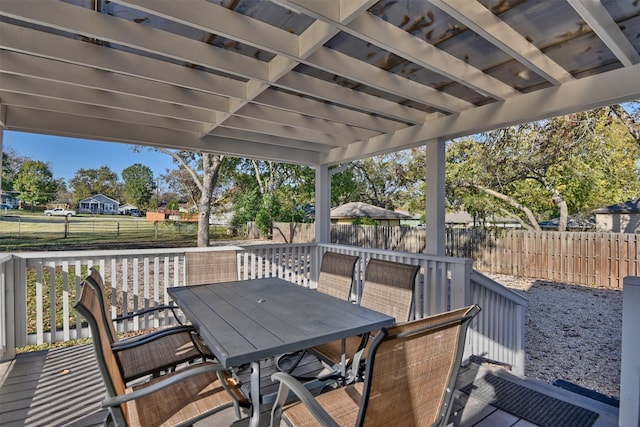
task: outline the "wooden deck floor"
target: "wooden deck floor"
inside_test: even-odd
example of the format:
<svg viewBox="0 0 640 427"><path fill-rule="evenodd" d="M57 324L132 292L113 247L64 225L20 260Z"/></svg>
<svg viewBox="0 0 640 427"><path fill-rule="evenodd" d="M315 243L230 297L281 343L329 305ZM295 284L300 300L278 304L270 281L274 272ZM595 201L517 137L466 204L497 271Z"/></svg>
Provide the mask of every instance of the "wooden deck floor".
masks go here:
<svg viewBox="0 0 640 427"><path fill-rule="evenodd" d="M99 426L107 413L100 407L104 392L91 344L73 347L21 354L13 361L0 364L0 423L3 427L26 426ZM471 364L461 370L457 383L458 389L489 373L555 398L589 409L599 414L593 427L617 427L618 409L580 395L534 380L518 377L501 368L485 365ZM528 427L536 425L474 398L457 390L449 425L464 427L500 427L505 426ZM247 424L246 420L236 421L233 410L227 410L197 424L199 426L242 426Z"/></svg>

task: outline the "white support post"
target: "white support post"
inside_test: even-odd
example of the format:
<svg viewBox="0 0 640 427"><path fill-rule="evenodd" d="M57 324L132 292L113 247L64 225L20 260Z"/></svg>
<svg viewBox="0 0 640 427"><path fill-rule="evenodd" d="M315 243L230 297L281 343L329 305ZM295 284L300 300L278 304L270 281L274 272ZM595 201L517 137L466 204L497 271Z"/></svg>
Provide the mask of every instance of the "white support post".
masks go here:
<svg viewBox="0 0 640 427"><path fill-rule="evenodd" d="M330 232L331 222L330 218L331 202L331 175L329 171L328 165L315 165L315 239L316 243L331 243L331 236ZM319 273L320 263L320 256L316 246L314 262L311 263L311 269L312 287L316 286Z"/></svg>
<svg viewBox="0 0 640 427"><path fill-rule="evenodd" d="M444 138L427 142L426 147L426 169L425 173L426 191L426 241L425 254L440 256L445 256L445 148L446 146Z"/></svg>
<svg viewBox="0 0 640 427"><path fill-rule="evenodd" d="M619 426L640 426L640 341L637 329L640 322L640 287L640 277L628 276L623 279L623 304L622 337L621 381L620 388Z"/></svg>
<svg viewBox="0 0 640 427"><path fill-rule="evenodd" d="M20 329L21 323L16 314L16 310L25 305L26 297L26 292L19 292L19 287L16 286L17 280L15 273L20 269L15 258L12 260L3 262L2 266L0 266L0 291L1 289L0 301L0 362L2 362L14 359L16 354L16 346L18 348L17 335L23 333L25 337L27 331ZM24 295L25 299L21 300L19 296ZM24 322L26 325L26 314L25 312ZM23 301L22 305L19 301Z"/></svg>
<svg viewBox="0 0 640 427"><path fill-rule="evenodd" d="M330 204L331 184L328 165L316 165L315 170L316 171L315 178L315 233L316 243L330 243L330 216L331 202Z"/></svg>
<svg viewBox="0 0 640 427"><path fill-rule="evenodd" d="M1 126L0 129L0 196L2 195L2 175L1 171L2 167L1 167L3 155L3 142L4 130ZM2 123L2 118L0 118L0 126ZM0 197L0 203L2 202L2 198ZM0 106L0 112L2 111Z"/></svg>

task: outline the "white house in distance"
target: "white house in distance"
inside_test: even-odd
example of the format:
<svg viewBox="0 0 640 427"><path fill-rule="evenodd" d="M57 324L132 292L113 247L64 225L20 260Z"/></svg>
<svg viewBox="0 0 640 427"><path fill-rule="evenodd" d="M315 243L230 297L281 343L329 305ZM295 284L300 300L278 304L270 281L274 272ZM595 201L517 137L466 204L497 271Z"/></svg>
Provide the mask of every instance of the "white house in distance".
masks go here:
<svg viewBox="0 0 640 427"><path fill-rule="evenodd" d="M119 214L119 202L106 196L101 194L97 194L78 201L78 213L101 214L111 214L115 215Z"/></svg>
<svg viewBox="0 0 640 427"><path fill-rule="evenodd" d="M604 231L624 233L640 233L640 198L634 200L630 200L619 204L612 205L594 210L593 212L596 222L596 226L599 231Z"/></svg>

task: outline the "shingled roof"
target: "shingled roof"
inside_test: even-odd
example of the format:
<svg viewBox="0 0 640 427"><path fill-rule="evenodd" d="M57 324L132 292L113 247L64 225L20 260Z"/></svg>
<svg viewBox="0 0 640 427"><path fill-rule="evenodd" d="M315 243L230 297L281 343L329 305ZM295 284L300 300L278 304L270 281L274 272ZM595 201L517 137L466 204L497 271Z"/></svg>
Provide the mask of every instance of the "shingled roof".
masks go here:
<svg viewBox="0 0 640 427"><path fill-rule="evenodd" d="M350 202L332 209L331 212L331 219L356 218L370 218L379 220L384 219L406 219L411 218L410 216L397 212L386 209L361 202Z"/></svg>
<svg viewBox="0 0 640 427"><path fill-rule="evenodd" d="M608 213L623 214L640 214L640 198L634 200L630 200L622 203L616 204L601 208L599 208L593 211L594 214L604 214Z"/></svg>

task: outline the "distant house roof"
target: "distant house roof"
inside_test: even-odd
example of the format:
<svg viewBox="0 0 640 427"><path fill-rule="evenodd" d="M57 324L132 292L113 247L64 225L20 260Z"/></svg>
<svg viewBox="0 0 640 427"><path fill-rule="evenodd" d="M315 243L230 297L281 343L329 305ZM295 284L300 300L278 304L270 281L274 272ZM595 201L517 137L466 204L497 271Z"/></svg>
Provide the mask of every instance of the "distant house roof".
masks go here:
<svg viewBox="0 0 640 427"><path fill-rule="evenodd" d="M596 209L592 212L595 214L605 214L609 213L624 214L640 214L640 198L634 200L630 200L625 202L601 208Z"/></svg>
<svg viewBox="0 0 640 427"><path fill-rule="evenodd" d="M397 212L386 209L361 202L350 202L332 209L331 212L331 219L356 218L389 219L405 219L410 218L410 216Z"/></svg>
<svg viewBox="0 0 640 427"><path fill-rule="evenodd" d="M469 223L473 221L473 217L469 213L465 211L460 211L453 213L449 213L445 215L445 223L465 224Z"/></svg>
<svg viewBox="0 0 640 427"><path fill-rule="evenodd" d="M109 201L114 203L115 204L119 204L119 202L106 196L102 194L95 194L97 195L90 196L86 198L79 201L79 203L86 202L100 202L104 203L105 201Z"/></svg>

